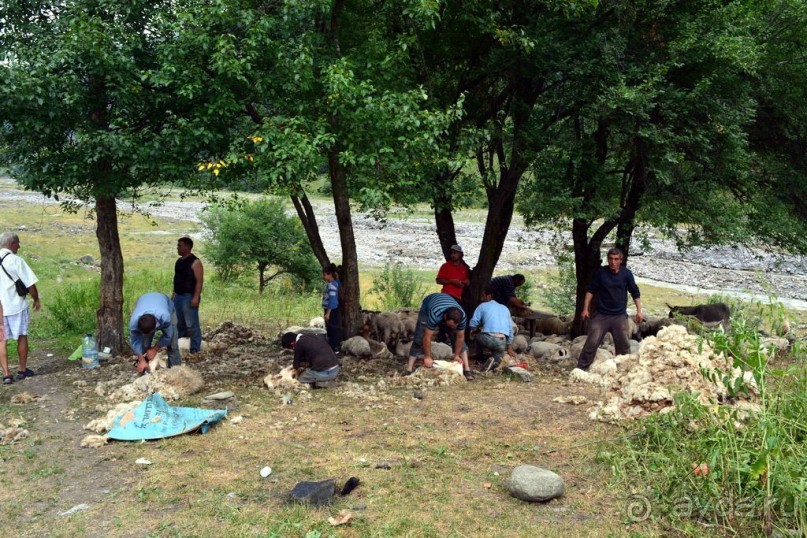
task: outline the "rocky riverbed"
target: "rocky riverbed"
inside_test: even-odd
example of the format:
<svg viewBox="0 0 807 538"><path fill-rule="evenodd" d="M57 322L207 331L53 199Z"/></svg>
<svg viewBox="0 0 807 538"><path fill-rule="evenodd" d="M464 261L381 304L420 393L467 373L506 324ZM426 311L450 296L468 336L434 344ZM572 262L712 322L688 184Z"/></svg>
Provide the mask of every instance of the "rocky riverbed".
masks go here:
<svg viewBox="0 0 807 538"><path fill-rule="evenodd" d="M631 255L629 266L640 281L696 292L718 292L759 297L775 294L786 306L807 310L807 257L790 255L742 246L726 246L710 248L697 248L683 252L678 251L674 242L651 230L648 234L649 249ZM359 262L378 267L390 261L399 261L409 267L436 268L442 258L433 219L427 216L392 212L385 222L380 222L367 215L353 214ZM554 253L559 248L571 248L570 232L526 228L520 218L514 217L497 269L497 273L552 267L555 263ZM484 213L476 212L461 216L456 225L458 240L465 251L465 257L472 266L479 252L484 228ZM198 222L204 203L189 201L169 201L157 204L143 204L139 209L157 216ZM332 205L324 201L315 201L315 208L321 233L328 253L339 252L339 237ZM0 179L0 197L43 205L57 202L38 194L16 190L12 179ZM120 209L128 210L124 202Z"/></svg>

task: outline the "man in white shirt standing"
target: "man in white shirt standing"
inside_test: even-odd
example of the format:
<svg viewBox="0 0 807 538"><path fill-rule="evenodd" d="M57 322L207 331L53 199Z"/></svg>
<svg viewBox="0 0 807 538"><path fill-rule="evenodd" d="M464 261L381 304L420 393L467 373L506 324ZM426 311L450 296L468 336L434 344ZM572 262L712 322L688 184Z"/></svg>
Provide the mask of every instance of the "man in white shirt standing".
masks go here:
<svg viewBox="0 0 807 538"><path fill-rule="evenodd" d="M29 308L26 299L18 293L15 281L20 280L27 291L32 297L34 310L39 311L41 307L36 284L39 280L24 260L17 255L20 245L20 240L16 233L6 232L0 235L0 263L3 267L0 271L0 303L2 304L5 339L2 343L4 349L9 338L17 340L19 367L16 376L17 381L36 375L31 369L27 368L28 348ZM3 384L11 384L14 379L11 374L3 353L0 357L2 362L3 376Z"/></svg>

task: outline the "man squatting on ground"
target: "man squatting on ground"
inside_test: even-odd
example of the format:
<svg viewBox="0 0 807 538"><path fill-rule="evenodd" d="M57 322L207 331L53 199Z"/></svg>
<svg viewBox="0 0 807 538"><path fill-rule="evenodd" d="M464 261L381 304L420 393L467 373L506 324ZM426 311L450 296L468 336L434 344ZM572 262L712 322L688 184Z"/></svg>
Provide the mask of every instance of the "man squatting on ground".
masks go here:
<svg viewBox="0 0 807 538"><path fill-rule="evenodd" d="M26 298L17 293L15 282L19 278L32 297L34 310L38 312L41 308L39 295L36 285L38 279L25 261L17 255L20 245L20 240L17 234L6 232L0 235L0 263L3 267L0 271L0 304L2 304L4 335L2 342L3 352L0 356L0 365L3 371L3 384L11 384L13 380L8 365L6 344L8 339L17 340L19 362L16 380L22 380L36 374L27 365L28 352L29 309Z"/></svg>
<svg viewBox="0 0 807 538"><path fill-rule="evenodd" d="M513 339L513 325L509 309L503 305L493 300L494 291L489 285L485 290L483 296L483 302L478 305L470 321L471 334L475 336L475 340L479 349L479 354L481 358L483 348L491 351L491 358L484 364L483 371L493 371L500 365L505 351L512 357L516 356L511 346Z"/></svg>
<svg viewBox="0 0 807 538"><path fill-rule="evenodd" d="M495 301L510 308L519 308L526 309L530 306L516 296L516 288L524 284L526 280L523 274L516 274L512 275L505 275L496 277L490 280L488 286L493 290L493 297Z"/></svg>
<svg viewBox="0 0 807 538"><path fill-rule="evenodd" d="M130 337L130 344L133 350L137 355L137 372L143 374L148 367L148 362L154 359L158 352L163 348L167 348L169 367L178 366L182 364L178 343L177 318L173 302L167 295L157 292L152 292L142 295L137 301L129 321ZM157 329L163 334L156 344L152 347L152 341Z"/></svg>
<svg viewBox="0 0 807 538"><path fill-rule="evenodd" d="M583 370L588 370L594 360L598 348L607 332L611 332L617 356L630 353L629 330L627 311L627 292L633 298L636 308L636 323L640 324L643 318L640 291L630 270L622 267L623 253L619 248L610 248L607 253L608 266L600 266L588 286L581 315L584 320L590 318L586 341L579 357L577 367ZM597 297L597 312L590 317L590 305L595 293Z"/></svg>
<svg viewBox="0 0 807 538"><path fill-rule="evenodd" d="M407 369L404 375L411 375L416 360L422 356L424 367L429 368L433 367L433 360L431 354L431 340L433 333L442 327L446 329L450 340L449 344L453 343L454 355L454 360L463 365L464 375L468 381L474 378L468 362L468 349L464 339L464 333L467 323L464 311L452 296L442 293L433 293L424 298L418 316L417 323L410 351Z"/></svg>
<svg viewBox="0 0 807 538"><path fill-rule="evenodd" d="M181 237L177 243L177 252L180 258L176 261L172 297L177 317L177 323L178 337L190 337L190 353L198 353L201 347L202 337L199 316L199 308L204 277L202 261L192 253L193 243L192 239L188 237Z"/></svg>
<svg viewBox="0 0 807 538"><path fill-rule="evenodd" d="M298 370L305 368L297 377L298 382L308 384L325 383L335 380L340 370L339 362L333 350L325 339L319 336L307 334L298 334L291 332L282 334L281 341L282 347L294 350L293 369Z"/></svg>

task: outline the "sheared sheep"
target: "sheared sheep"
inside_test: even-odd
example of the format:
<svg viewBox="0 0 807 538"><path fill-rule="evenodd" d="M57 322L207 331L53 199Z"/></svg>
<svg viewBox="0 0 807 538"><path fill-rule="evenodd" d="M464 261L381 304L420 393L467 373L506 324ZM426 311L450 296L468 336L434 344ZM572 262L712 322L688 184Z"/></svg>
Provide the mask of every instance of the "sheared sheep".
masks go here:
<svg viewBox="0 0 807 538"><path fill-rule="evenodd" d="M571 333L572 321L566 321L558 317L549 317L535 320L535 331L545 335L567 335Z"/></svg>
<svg viewBox="0 0 807 538"><path fill-rule="evenodd" d="M404 342L410 342L412 339L416 328L417 322L418 312L410 309L399 309L397 313L402 323L402 327L403 327L400 340Z"/></svg>
<svg viewBox="0 0 807 538"><path fill-rule="evenodd" d="M343 353L357 357L368 357L372 356L372 352L369 341L361 336L355 336L341 342L341 349Z"/></svg>
<svg viewBox="0 0 807 538"><path fill-rule="evenodd" d="M395 349L404 331L404 325L399 315L394 312L379 312L373 316L370 321L372 333L376 340L385 343L388 349Z"/></svg>
<svg viewBox="0 0 807 538"><path fill-rule="evenodd" d="M511 345L512 350L516 353L522 353L526 352L529 346L528 342L525 336L521 335L516 335Z"/></svg>

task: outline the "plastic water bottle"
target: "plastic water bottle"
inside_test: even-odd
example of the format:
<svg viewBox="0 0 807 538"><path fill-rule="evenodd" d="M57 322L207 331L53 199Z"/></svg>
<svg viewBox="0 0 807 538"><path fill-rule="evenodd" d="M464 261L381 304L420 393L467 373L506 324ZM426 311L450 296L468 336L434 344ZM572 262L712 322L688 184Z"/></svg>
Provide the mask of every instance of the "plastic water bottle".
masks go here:
<svg viewBox="0 0 807 538"><path fill-rule="evenodd" d="M92 334L88 333L83 339L82 348L82 366L87 369L91 369L99 367L98 350L96 341Z"/></svg>

